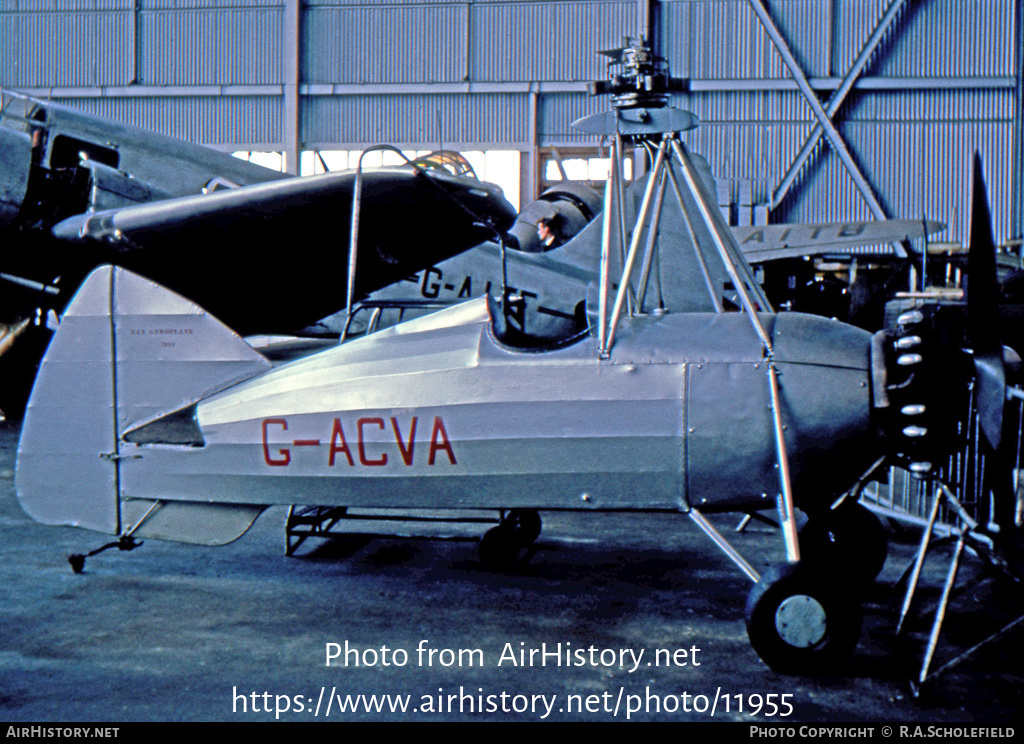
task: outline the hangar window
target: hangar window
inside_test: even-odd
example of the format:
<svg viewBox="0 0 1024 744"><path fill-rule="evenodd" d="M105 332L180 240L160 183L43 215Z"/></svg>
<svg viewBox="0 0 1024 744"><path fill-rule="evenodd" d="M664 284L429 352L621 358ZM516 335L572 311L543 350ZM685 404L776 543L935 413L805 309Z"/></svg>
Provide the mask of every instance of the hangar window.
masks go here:
<svg viewBox="0 0 1024 744"><path fill-rule="evenodd" d="M480 179L496 184L502 188L507 199L518 209L520 186L520 155L518 151L491 150L487 151L461 151L462 155L467 159ZM310 175L330 171L356 169L362 150L308 150L301 153L300 160L300 175ZM400 165L404 162L396 153L384 150L368 152L363 161L364 167L376 167ZM405 150L405 156L413 159L430 154L430 150Z"/></svg>
<svg viewBox="0 0 1024 744"><path fill-rule="evenodd" d="M610 159L602 148L551 148L542 148L540 155L540 193L555 185L563 184L567 181L586 184L601 193L610 171ZM624 177L628 181L632 180L634 171L632 158L626 158L623 168Z"/></svg>
<svg viewBox="0 0 1024 744"><path fill-rule="evenodd" d="M285 163L283 153L271 151L270 152L260 151L237 151L232 153L237 158L278 171L283 172Z"/></svg>

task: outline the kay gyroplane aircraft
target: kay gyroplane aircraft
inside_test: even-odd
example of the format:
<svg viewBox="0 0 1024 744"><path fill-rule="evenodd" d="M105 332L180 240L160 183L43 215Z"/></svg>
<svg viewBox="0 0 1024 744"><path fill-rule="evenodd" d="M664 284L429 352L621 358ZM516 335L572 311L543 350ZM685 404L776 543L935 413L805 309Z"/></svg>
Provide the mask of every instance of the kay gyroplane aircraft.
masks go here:
<svg viewBox="0 0 1024 744"><path fill-rule="evenodd" d="M827 318L774 311L754 278L679 132L695 124L690 114L668 106L669 79L661 61L639 44L619 51L610 85L613 112L578 124L613 137L612 171L599 224L567 245L589 253L596 240L599 272L557 336L535 337L516 323L523 299L507 288L277 367L196 303L122 267L104 266L91 273L67 308L41 366L25 417L18 453L16 490L23 509L40 522L83 527L118 536L119 548L150 538L214 545L237 539L269 504L319 504L343 513L346 508L497 510L501 521L480 540L481 557L505 565L538 537L542 510L685 512L754 583L745 608L750 643L769 665L784 672L818 671L851 654L860 635L860 605L853 587L874 578L886 556L879 525L857 502L858 490L886 457L928 477L941 454L945 409L975 381L998 430L1007 382L1002 349L990 335L954 344L920 313L903 317L898 334L871 333ZM706 513L759 511L777 509L788 561L760 575L705 517ZM654 167L634 190L635 224L620 223L618 158L626 144L648 148ZM955 365L929 372L927 362L947 346ZM971 245L976 255L992 254L991 235ZM838 583L832 570L841 564L851 581ZM810 518L798 537L797 508Z"/></svg>

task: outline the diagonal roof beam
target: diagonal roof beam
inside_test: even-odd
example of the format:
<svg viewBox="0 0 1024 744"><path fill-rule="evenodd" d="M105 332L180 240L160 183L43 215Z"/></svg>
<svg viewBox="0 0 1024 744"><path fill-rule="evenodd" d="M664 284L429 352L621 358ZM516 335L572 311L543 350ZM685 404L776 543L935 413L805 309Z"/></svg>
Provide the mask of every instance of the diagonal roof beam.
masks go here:
<svg viewBox="0 0 1024 744"><path fill-rule="evenodd" d="M761 0L747 0L775 46L793 77L799 89L807 101L834 150L848 171L875 219L889 219L875 196L872 188L855 163L842 138L824 110L820 101L811 88L804 74L783 37L763 6ZM905 257L905 250L894 243L894 248L900 257Z"/></svg>
<svg viewBox="0 0 1024 744"><path fill-rule="evenodd" d="M825 111L830 120L836 113L855 84L862 74L868 62L905 3L906 0L893 0L871 34L867 42L857 57L838 88L831 97ZM787 170L782 180L770 197L768 206L771 210L779 205L795 182L798 174L815 148L823 133L823 129L820 124L815 124L800 151Z"/></svg>

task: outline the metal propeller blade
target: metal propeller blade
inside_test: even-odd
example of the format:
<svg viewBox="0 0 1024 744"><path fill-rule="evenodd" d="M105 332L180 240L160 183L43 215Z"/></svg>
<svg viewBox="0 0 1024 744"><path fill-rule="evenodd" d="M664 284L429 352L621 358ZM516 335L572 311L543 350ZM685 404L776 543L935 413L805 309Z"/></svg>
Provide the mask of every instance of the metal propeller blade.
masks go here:
<svg viewBox="0 0 1024 744"><path fill-rule="evenodd" d="M981 430L992 449L998 449L1001 441L1005 400L1005 373L1001 337L998 329L999 317L998 301L999 291L996 270L996 252L991 230L991 220L985 184L981 169L980 157L976 152L973 165L972 205L969 254L968 258L967 325L968 342L974 353L974 364L978 390L978 407Z"/></svg>

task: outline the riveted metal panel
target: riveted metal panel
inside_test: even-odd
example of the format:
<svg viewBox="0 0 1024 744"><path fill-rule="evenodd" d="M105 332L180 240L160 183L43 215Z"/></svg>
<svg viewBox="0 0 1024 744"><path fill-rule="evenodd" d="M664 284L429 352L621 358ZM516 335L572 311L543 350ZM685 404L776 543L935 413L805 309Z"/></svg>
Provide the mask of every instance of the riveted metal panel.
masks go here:
<svg viewBox="0 0 1024 744"><path fill-rule="evenodd" d="M281 102L278 97L201 97L73 99L58 102L75 107L85 112L135 126L146 128L191 142L203 144L234 143L278 143L281 139L280 111Z"/></svg>
<svg viewBox="0 0 1024 744"><path fill-rule="evenodd" d="M303 101L303 141L318 146L333 144L363 144L393 142L454 146L462 144L505 143L523 143L529 140L529 104L527 95L482 94L468 95L415 94L386 96L366 95L340 96L310 96Z"/></svg>
<svg viewBox="0 0 1024 744"><path fill-rule="evenodd" d="M351 84L461 82L466 79L466 22L467 6L463 4L432 5L312 7L305 9L303 20L302 65L305 83L347 83Z"/></svg>
<svg viewBox="0 0 1024 744"><path fill-rule="evenodd" d="M159 10L140 13L141 63L138 82L157 85L196 85L273 84L282 82L282 36L283 10L279 7L272 8Z"/></svg>

